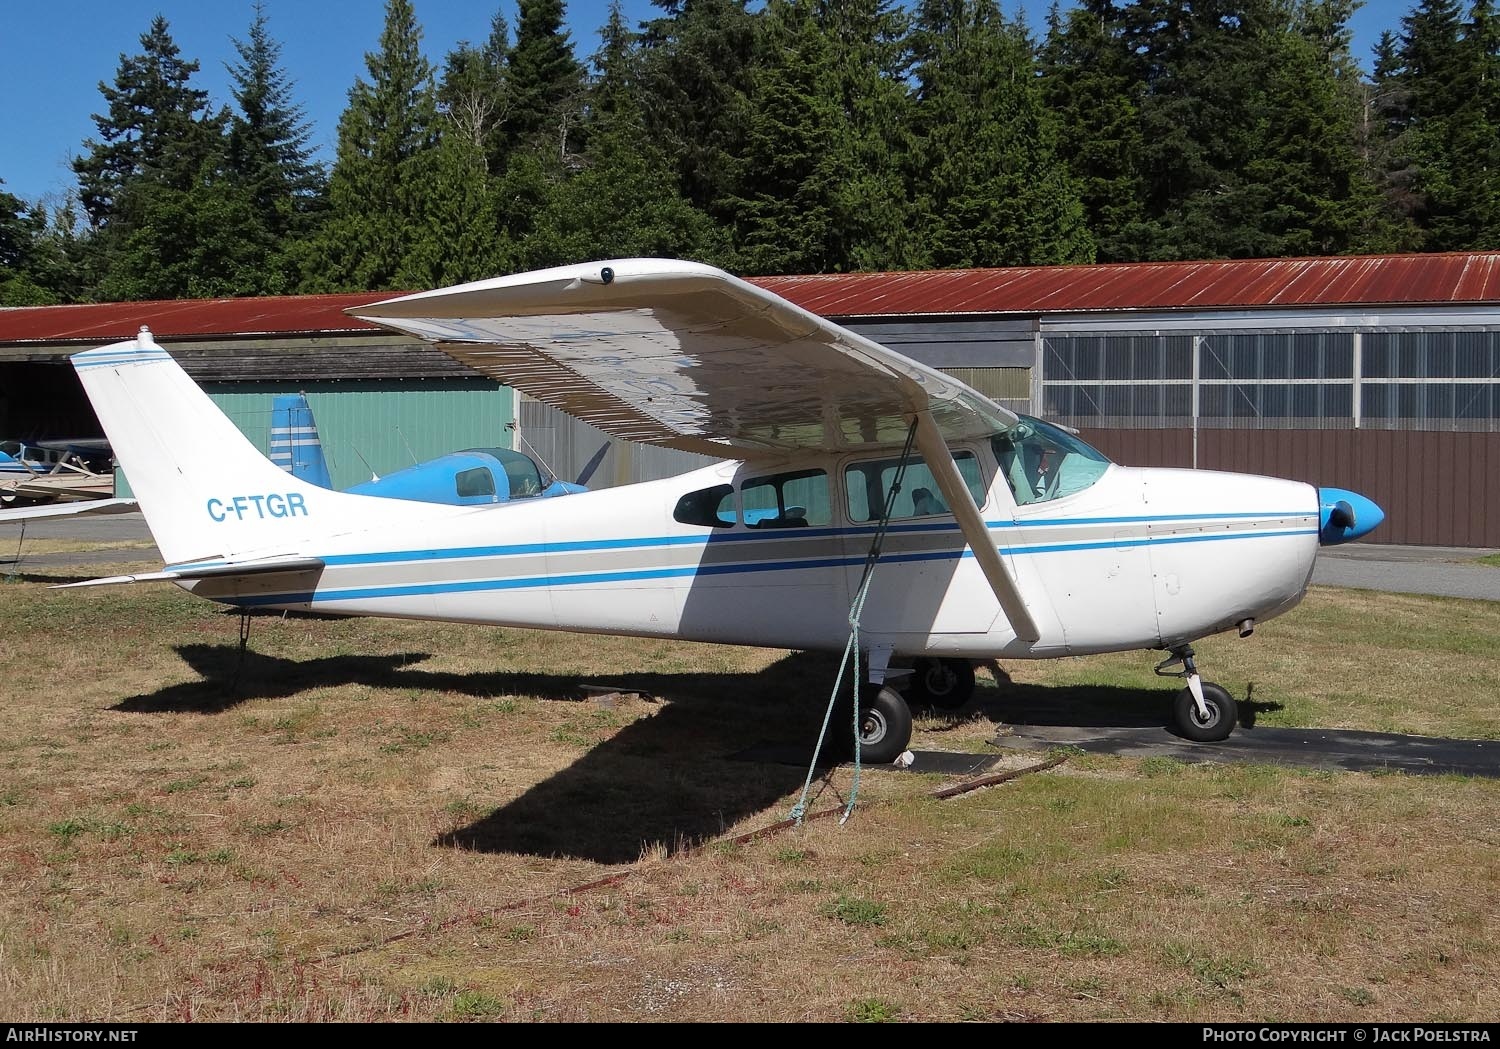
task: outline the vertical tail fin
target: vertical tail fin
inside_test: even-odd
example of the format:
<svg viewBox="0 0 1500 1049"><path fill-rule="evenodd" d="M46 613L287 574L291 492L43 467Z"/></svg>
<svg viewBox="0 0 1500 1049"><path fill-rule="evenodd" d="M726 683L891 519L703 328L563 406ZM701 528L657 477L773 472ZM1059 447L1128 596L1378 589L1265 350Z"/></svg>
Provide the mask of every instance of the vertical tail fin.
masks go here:
<svg viewBox="0 0 1500 1049"><path fill-rule="evenodd" d="M372 525L421 520L450 513L454 508L378 500L330 491L288 474L263 456L143 327L137 339L75 354L71 360L167 563L236 556L261 551L296 551L308 538L366 529Z"/></svg>
<svg viewBox="0 0 1500 1049"><path fill-rule="evenodd" d="M269 447L271 462L291 474L321 488L332 489L333 485L312 411L304 393L276 395L273 402Z"/></svg>

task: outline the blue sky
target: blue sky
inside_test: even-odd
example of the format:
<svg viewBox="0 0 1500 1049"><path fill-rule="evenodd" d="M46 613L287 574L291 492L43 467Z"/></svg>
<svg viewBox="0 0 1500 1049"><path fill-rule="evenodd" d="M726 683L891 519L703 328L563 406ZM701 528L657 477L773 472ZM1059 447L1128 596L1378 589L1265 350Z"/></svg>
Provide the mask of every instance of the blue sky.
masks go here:
<svg viewBox="0 0 1500 1049"><path fill-rule="evenodd" d="M0 175L6 190L26 200L55 200L75 184L68 161L96 131L90 115L104 107L97 83L112 82L121 54L138 54L140 37L156 14L164 14L183 56L201 63L195 86L208 91L215 105L232 103L226 63L237 59L230 37L245 37L252 17L252 0L0 0ZM385 0L264 0L271 34L282 43L282 64L296 84L295 94L313 125L312 143L331 159L337 121L355 77L364 74L363 56L378 46ZM426 54L437 65L460 40L478 42L487 37L491 15L500 8L514 27L515 0L414 0ZM1368 67L1370 48L1383 28L1395 28L1413 0L1372 0L1354 17L1356 56ZM596 50L598 29L607 18L608 0L570 0L567 16L580 59ZM625 15L634 21L656 13L648 0L625 0ZM1032 26L1040 26L1046 0L1026 0ZM1016 0L1004 0L1008 12L1016 10Z"/></svg>

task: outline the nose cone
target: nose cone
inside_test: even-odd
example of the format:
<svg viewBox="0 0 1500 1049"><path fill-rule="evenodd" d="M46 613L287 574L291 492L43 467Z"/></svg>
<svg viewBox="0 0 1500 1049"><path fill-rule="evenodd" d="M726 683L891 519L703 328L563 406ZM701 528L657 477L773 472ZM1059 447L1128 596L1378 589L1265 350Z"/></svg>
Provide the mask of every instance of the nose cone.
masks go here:
<svg viewBox="0 0 1500 1049"><path fill-rule="evenodd" d="M1384 513L1375 502L1359 494L1336 488L1319 488L1320 521L1319 545L1336 545L1356 540L1368 534L1384 520Z"/></svg>

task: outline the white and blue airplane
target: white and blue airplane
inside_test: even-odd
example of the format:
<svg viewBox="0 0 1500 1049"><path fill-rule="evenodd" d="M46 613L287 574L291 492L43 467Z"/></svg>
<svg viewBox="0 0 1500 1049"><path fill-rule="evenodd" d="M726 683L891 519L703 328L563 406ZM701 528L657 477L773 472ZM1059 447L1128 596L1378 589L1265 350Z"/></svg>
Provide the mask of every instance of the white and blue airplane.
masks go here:
<svg viewBox="0 0 1500 1049"><path fill-rule="evenodd" d="M1158 671L1179 668L1186 681L1174 704L1176 730L1195 741L1223 740L1237 723L1237 704L1224 688L1200 680L1191 644L1227 629L1243 635L1302 600L1319 546L1365 536L1383 517L1376 504L1353 493L1268 477L1118 466L1066 430L1007 410L968 386L719 270L683 261L632 259L556 268L411 295L349 311L359 317L431 340L459 361L619 437L709 453L724 461L674 478L549 499L461 507L329 491L288 475L259 453L144 329L137 339L77 354L72 360L167 563L163 571L72 585L163 580L229 605L646 636L794 649L843 650L875 537L884 532L861 616L859 643L867 658L857 726L867 760L891 761L907 749L912 714L895 681L925 702L962 703L973 685L973 661L1047 658L1136 649L1167 651Z"/></svg>
<svg viewBox="0 0 1500 1049"><path fill-rule="evenodd" d="M514 499L551 498L588 491L584 485L555 479L531 457L513 449L490 447L451 452L344 489L354 494L468 506L492 504ZM273 400L269 447L269 460L289 473L321 488L334 488L313 413L304 393L277 395Z"/></svg>

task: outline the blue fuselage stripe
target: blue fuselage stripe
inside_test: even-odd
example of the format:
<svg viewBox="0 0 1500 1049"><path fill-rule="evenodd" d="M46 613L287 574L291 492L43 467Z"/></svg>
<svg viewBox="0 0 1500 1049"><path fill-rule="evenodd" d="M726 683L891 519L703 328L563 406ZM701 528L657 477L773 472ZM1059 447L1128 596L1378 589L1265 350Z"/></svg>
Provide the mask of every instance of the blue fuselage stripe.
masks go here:
<svg viewBox="0 0 1500 1049"><path fill-rule="evenodd" d="M645 569L435 582L429 583L306 591L232 599L233 603L247 605L358 601L358 600L646 581L663 579L857 567L865 562L864 554L840 557L678 566ZM1143 546L1297 536L1318 534L1316 529L1285 530L1150 537L1081 543L1058 543L1000 547L1002 554L1027 555ZM891 564L958 560L973 557L972 550L950 550L887 555L882 562ZM326 564L336 563L333 558L324 558Z"/></svg>
<svg viewBox="0 0 1500 1049"><path fill-rule="evenodd" d="M851 538L873 536L876 527L773 529L755 533L712 532L705 535L616 538L437 549L317 555L329 566L399 563L584 552L750 543L790 539ZM1315 515L1313 511L1200 515L1177 515L1007 521L986 521L989 530L1080 525L1136 525L1169 522L1201 521L1205 524L1223 520L1307 518ZM887 534L961 534L956 523L931 523L916 525L891 525ZM1088 549L1151 541L1162 542L1164 538L1146 538L1090 544L1059 544L1057 548ZM227 563L218 559L166 566L170 568L215 566ZM1240 532L1228 537L1235 538L1257 534ZM1029 548L1016 547L1012 552L1029 552Z"/></svg>

